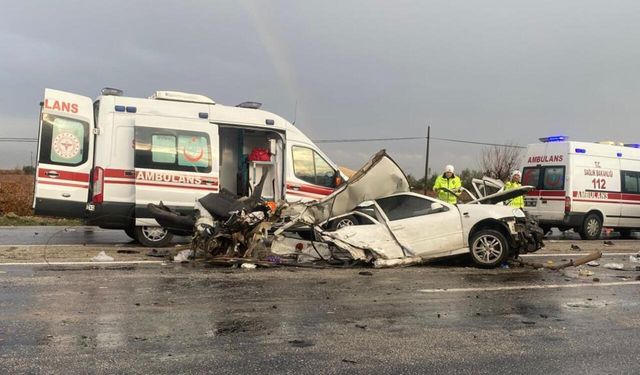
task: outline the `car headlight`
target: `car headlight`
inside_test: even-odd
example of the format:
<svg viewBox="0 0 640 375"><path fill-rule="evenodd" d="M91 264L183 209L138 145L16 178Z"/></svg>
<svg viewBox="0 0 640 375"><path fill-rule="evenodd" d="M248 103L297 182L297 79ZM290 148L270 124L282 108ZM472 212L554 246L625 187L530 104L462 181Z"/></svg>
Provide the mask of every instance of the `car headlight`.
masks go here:
<svg viewBox="0 0 640 375"><path fill-rule="evenodd" d="M522 218L526 217L525 213L522 210L518 208L511 211L513 212L513 216L518 218Z"/></svg>

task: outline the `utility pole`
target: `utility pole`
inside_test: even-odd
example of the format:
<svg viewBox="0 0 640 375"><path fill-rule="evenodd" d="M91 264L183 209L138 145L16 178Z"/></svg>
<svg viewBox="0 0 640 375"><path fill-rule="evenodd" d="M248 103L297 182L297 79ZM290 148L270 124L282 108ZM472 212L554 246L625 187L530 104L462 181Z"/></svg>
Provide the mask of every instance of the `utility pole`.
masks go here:
<svg viewBox="0 0 640 375"><path fill-rule="evenodd" d="M426 151L425 164L424 185L424 189L423 194L427 196L427 191L428 187L427 186L429 167L429 156L430 136L430 126L428 126L427 130Z"/></svg>

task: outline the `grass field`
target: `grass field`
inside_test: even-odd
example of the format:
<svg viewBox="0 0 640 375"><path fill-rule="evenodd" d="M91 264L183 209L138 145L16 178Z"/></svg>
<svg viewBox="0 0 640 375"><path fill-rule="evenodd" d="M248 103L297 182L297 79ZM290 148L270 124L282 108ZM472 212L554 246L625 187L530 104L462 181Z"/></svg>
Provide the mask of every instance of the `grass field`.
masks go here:
<svg viewBox="0 0 640 375"><path fill-rule="evenodd" d="M32 206L34 187L34 175L26 175L14 170L5 171L0 171L0 226L39 225L59 225L63 226L80 225L82 221L65 219L41 217L37 217L33 216Z"/></svg>

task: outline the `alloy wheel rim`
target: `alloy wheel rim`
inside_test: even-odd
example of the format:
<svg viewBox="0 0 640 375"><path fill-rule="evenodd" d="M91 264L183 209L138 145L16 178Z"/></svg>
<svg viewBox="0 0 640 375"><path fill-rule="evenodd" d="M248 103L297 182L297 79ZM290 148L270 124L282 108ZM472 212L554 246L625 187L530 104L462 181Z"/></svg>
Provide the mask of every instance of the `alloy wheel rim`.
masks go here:
<svg viewBox="0 0 640 375"><path fill-rule="evenodd" d="M354 224L352 220L348 219L341 219L336 226L337 230L338 229L348 226L353 226Z"/></svg>
<svg viewBox="0 0 640 375"><path fill-rule="evenodd" d="M490 235L483 235L475 240L472 247L472 250L475 257L482 262L487 264L493 262L498 259L502 254L503 250L503 246L500 240L496 236Z"/></svg>
<svg viewBox="0 0 640 375"><path fill-rule="evenodd" d="M165 228L155 226L151 227L146 226L142 228L142 232L145 238L151 241L159 241L163 239L164 239L167 234L167 232Z"/></svg>

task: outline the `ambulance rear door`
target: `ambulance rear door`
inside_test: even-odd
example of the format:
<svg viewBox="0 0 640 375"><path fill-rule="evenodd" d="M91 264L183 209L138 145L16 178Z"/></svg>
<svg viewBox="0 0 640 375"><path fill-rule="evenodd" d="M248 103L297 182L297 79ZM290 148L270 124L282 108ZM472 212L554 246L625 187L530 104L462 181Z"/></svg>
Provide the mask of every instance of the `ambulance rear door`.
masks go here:
<svg viewBox="0 0 640 375"><path fill-rule="evenodd" d="M172 117L140 116L135 120L135 179L136 225L155 225L150 219L147 207L149 203L157 204L162 201L165 205L181 211L189 211L193 209L196 199L219 189L219 165L218 126L202 119L184 119Z"/></svg>
<svg viewBox="0 0 640 375"><path fill-rule="evenodd" d="M52 89L45 89L45 94L41 109L38 144L37 166L33 207L36 215L43 215L65 217L84 217L89 196L90 174L93 166L94 128L94 106L91 98Z"/></svg>

